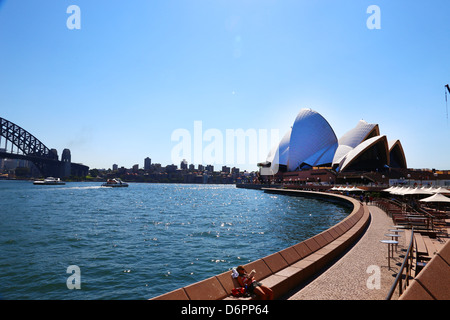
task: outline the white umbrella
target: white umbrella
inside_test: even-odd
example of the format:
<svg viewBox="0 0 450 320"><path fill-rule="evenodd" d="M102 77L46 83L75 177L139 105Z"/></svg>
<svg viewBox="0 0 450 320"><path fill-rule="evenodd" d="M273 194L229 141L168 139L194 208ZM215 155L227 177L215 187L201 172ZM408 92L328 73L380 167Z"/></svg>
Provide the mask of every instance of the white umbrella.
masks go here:
<svg viewBox="0 0 450 320"><path fill-rule="evenodd" d="M403 188L398 186L396 187L394 187L390 192L390 194L395 194L401 190Z"/></svg>
<svg viewBox="0 0 450 320"><path fill-rule="evenodd" d="M409 190L404 193L406 195L433 195L434 193L430 191L422 189L423 188L414 188L416 189Z"/></svg>
<svg viewBox="0 0 450 320"><path fill-rule="evenodd" d="M402 187L398 189L391 192L391 194L400 195L406 195L404 194L412 189L410 187L406 188L407 187Z"/></svg>
<svg viewBox="0 0 450 320"><path fill-rule="evenodd" d="M440 187L431 191L434 193L449 194L450 194L450 190L449 190L445 188Z"/></svg>
<svg viewBox="0 0 450 320"><path fill-rule="evenodd" d="M349 191L353 192L358 191L356 192L366 191L363 189L361 189L357 187L354 186L347 191Z"/></svg>
<svg viewBox="0 0 450 320"><path fill-rule="evenodd" d="M398 190L402 188L398 186L393 187L389 188L392 190L389 190L389 193L393 194L394 193Z"/></svg>
<svg viewBox="0 0 450 320"><path fill-rule="evenodd" d="M447 197L439 193L437 193L432 196L420 200L418 201L425 202L445 202L450 203L450 198Z"/></svg>

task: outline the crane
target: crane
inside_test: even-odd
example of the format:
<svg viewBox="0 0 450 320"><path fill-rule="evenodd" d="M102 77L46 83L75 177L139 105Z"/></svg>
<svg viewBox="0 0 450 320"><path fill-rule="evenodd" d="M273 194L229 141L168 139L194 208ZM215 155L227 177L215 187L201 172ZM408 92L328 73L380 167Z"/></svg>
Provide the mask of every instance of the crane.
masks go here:
<svg viewBox="0 0 450 320"><path fill-rule="evenodd" d="M446 84L445 87L445 95L446 107L447 123L448 125L448 111L447 96L447 92L450 93L450 88L449 84Z"/></svg>

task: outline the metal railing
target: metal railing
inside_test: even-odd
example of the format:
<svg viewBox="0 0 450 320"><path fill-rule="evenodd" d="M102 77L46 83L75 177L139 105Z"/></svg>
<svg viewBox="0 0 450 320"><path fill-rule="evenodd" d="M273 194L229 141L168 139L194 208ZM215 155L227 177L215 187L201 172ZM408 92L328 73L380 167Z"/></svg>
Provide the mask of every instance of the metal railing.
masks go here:
<svg viewBox="0 0 450 320"><path fill-rule="evenodd" d="M403 262L395 280L385 300L390 300L395 291L398 284L399 297L409 284L409 279L410 281L414 257L414 246L415 241L414 234L414 227L411 230L411 237L409 245ZM403 273L405 270L405 281L403 284Z"/></svg>

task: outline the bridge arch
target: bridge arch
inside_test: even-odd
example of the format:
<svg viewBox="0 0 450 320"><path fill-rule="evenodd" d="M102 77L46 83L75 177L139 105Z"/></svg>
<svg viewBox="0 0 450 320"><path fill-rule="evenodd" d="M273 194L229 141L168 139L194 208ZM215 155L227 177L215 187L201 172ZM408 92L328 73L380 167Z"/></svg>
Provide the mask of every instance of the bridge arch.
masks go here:
<svg viewBox="0 0 450 320"><path fill-rule="evenodd" d="M12 122L0 117L0 158L19 159L31 161L43 176L62 177L61 163L58 159L58 156L56 150L46 147L42 142L29 132L23 128Z"/></svg>
<svg viewBox="0 0 450 320"><path fill-rule="evenodd" d="M47 147L38 139L33 135L26 130L14 123L5 119L0 117L0 148L2 145L1 137L6 138L5 145L5 152L8 152L7 147L8 140L11 144L11 154L14 154L13 150L13 146L16 146L18 152L20 150L24 156L35 157L53 160L58 160L57 153L56 153Z"/></svg>
<svg viewBox="0 0 450 320"><path fill-rule="evenodd" d="M13 159L21 159L31 161L40 172L42 176L46 177L50 176L63 178L73 175L73 176L82 177L88 174L89 167L82 164L71 163L70 150L65 149L63 153L63 161L59 161L56 149L51 149L46 146L37 138L26 130L12 122L0 117L0 159L4 158ZM8 140L11 145L9 148L8 144ZM14 152L14 145L17 150Z"/></svg>

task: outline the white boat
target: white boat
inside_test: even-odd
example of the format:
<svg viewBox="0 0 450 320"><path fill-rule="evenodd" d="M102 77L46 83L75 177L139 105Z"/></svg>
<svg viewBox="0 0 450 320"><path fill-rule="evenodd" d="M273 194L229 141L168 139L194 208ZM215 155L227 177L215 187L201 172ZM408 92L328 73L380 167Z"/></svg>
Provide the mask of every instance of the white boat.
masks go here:
<svg viewBox="0 0 450 320"><path fill-rule="evenodd" d="M49 177L42 180L38 180L33 182L34 185L65 185L65 182L60 180L60 178Z"/></svg>
<svg viewBox="0 0 450 320"><path fill-rule="evenodd" d="M117 179L108 179L106 183L102 184L103 187L128 187L128 183L123 182L119 179L115 178Z"/></svg>

